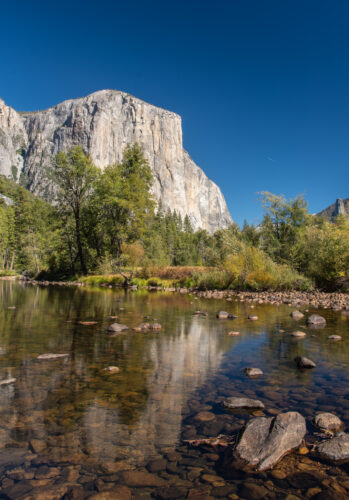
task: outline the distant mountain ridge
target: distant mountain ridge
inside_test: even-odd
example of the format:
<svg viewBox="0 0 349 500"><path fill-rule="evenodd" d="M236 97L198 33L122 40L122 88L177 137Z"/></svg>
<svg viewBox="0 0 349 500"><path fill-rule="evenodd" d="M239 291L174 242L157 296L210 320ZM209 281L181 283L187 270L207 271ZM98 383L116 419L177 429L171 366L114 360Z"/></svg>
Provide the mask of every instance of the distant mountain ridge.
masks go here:
<svg viewBox="0 0 349 500"><path fill-rule="evenodd" d="M345 216L349 215L349 198L344 199L338 198L334 203L325 209L320 212L316 214L316 216L329 220L334 221L337 216L340 215L345 215Z"/></svg>
<svg viewBox="0 0 349 500"><path fill-rule="evenodd" d="M232 221L224 198L218 186L206 176L202 169L197 166L183 147L181 117L177 114L152 105L121 91L111 90L102 90L82 98L67 100L51 108L40 111L19 113L0 100L0 173L26 186L31 191L47 199L52 188L44 173L45 167L50 164L53 156L61 151L66 151L75 145L80 145L86 153L90 154L95 164L102 169L108 165L121 161L125 145L138 142L142 147L152 169L154 178L153 193L165 209L175 210L183 216L188 215L194 229L202 228L211 232L228 226Z"/></svg>

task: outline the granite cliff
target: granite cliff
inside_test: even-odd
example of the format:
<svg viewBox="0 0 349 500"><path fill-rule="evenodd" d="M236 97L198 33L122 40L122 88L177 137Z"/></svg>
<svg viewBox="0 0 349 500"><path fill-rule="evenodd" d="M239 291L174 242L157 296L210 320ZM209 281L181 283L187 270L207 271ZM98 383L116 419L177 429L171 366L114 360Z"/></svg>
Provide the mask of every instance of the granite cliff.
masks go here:
<svg viewBox="0 0 349 500"><path fill-rule="evenodd" d="M342 215L347 216L349 215L349 198L345 199L338 198L335 203L334 203L328 207L317 214L315 214L319 217L329 220L333 222L335 220L338 215Z"/></svg>
<svg viewBox="0 0 349 500"><path fill-rule="evenodd" d="M90 153L96 165L102 169L107 165L121 161L123 150L127 144L137 142L141 144L153 170L154 178L153 192L156 198L161 201L164 208L174 209L184 216L188 214L194 228L204 228L211 232L229 225L232 221L223 196L220 190L193 161L183 148L181 118L176 114L149 104L126 93L112 90L102 90L83 98L65 101L52 108L37 112L18 113L0 100L0 173L21 181L33 192L42 196L48 196L50 186L44 174L44 169L50 162L52 157L59 151L66 151L74 145L81 145L85 152Z"/></svg>

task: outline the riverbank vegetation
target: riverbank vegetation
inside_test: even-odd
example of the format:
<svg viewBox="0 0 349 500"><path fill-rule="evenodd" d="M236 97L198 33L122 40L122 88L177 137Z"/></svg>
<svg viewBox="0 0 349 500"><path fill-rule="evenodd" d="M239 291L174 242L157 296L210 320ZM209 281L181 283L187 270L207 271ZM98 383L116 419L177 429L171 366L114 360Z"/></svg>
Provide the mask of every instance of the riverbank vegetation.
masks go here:
<svg viewBox="0 0 349 500"><path fill-rule="evenodd" d="M194 232L189 218L156 204L150 192L153 180L150 167L137 143L126 148L121 163L106 167L103 172L94 166L90 157L85 155L80 147L74 147L68 153L59 153L47 170L52 189L52 203L48 203L6 178L0 175L0 200L0 275L23 273L44 279L68 279L84 276L83 280L92 284L118 285L122 283L152 286L180 286L201 288L266 290L271 289L288 289L309 290L315 287L330 289L349 275L349 221L341 215L334 223L309 215L306 202L301 195L291 200L265 192L260 194L266 215L258 226L245 223L241 229L235 224L212 235L201 229Z"/></svg>

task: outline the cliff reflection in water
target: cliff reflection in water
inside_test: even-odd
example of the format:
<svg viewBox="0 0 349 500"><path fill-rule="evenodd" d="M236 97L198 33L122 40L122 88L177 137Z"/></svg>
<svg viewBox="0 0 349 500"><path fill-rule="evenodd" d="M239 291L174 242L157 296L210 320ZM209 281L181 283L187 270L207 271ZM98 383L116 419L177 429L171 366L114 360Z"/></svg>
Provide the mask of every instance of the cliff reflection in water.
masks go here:
<svg viewBox="0 0 349 500"><path fill-rule="evenodd" d="M108 460L126 458L139 463L146 456L156 454L158 448L176 445L179 439L182 417L182 410L191 394L210 376L214 374L221 362L225 346L221 325L216 332L209 328L209 319L192 317L193 307L187 297L159 294L125 293L106 290L91 291L78 289L32 287L3 281L0 285L1 302L5 307L0 312L0 345L3 353L0 357L0 378L16 377L16 383L0 389L0 412L3 430L2 448L14 441L25 447L34 439L43 454L48 449L53 460L61 461L65 454L89 456L96 460ZM163 326L162 332L145 334L131 332L112 338L105 332L108 323L106 316L119 314L119 321L135 327L145 316L155 317ZM55 361L37 361L36 356L45 352L69 352L69 358ZM118 365L121 371L116 375L107 375L102 369L110 365ZM88 327L76 324L81 319L96 319L99 325ZM13 305L17 309L7 309Z"/></svg>

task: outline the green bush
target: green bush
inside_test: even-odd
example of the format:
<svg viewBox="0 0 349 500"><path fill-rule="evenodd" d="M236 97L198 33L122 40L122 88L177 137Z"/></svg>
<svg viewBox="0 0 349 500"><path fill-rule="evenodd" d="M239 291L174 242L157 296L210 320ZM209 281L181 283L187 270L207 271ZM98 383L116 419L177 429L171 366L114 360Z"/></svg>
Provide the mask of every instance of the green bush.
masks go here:
<svg viewBox="0 0 349 500"><path fill-rule="evenodd" d="M0 277L15 276L16 276L19 274L15 271L13 271L4 269L0 269Z"/></svg>
<svg viewBox="0 0 349 500"><path fill-rule="evenodd" d="M122 276L118 275L98 275L94 276L87 276L80 278L81 282L87 285L94 286L101 286L106 285L117 286L121 286L123 285L125 280Z"/></svg>

